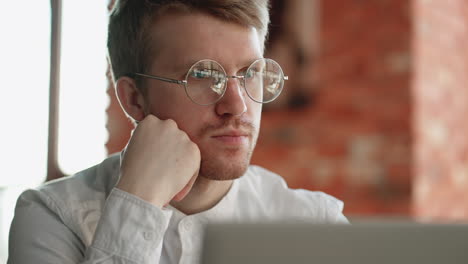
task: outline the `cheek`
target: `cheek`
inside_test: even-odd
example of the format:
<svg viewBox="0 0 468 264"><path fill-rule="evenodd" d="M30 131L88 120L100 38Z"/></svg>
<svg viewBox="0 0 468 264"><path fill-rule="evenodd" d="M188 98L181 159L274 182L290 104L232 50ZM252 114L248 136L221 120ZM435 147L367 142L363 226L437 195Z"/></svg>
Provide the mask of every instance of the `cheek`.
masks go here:
<svg viewBox="0 0 468 264"><path fill-rule="evenodd" d="M186 97L184 89L182 87L172 86L169 87L161 85L152 89L148 91L148 102L150 113L163 120L172 119L177 122L179 118L180 119L187 113L186 108L189 103Z"/></svg>
<svg viewBox="0 0 468 264"><path fill-rule="evenodd" d="M175 120L181 130L187 133L192 140L195 140L198 135L200 130L201 130L201 126L202 122L199 117L192 112L188 112L186 115L180 116L176 119Z"/></svg>
<svg viewBox="0 0 468 264"><path fill-rule="evenodd" d="M195 142L197 142L201 131L203 130L203 126L210 122L207 118L206 109L202 109L198 106L190 102L190 103L184 105L172 106L172 112L167 114L167 115L176 122L180 130L181 130L188 134L189 138Z"/></svg>

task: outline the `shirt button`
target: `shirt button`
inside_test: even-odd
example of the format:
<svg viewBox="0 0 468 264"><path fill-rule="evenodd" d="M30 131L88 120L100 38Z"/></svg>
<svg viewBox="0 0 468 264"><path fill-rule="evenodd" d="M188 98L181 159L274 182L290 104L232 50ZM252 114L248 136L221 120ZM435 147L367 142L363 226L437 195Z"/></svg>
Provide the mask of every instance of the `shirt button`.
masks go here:
<svg viewBox="0 0 468 264"><path fill-rule="evenodd" d="M154 239L154 233L150 231L147 231L143 233L143 236L145 240L149 241Z"/></svg>

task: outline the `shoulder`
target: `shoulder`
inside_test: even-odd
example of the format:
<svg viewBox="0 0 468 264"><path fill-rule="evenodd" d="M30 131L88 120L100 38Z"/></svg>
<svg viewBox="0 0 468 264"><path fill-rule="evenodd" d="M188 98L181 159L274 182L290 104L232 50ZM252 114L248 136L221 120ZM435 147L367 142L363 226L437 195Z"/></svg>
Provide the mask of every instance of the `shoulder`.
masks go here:
<svg viewBox="0 0 468 264"><path fill-rule="evenodd" d="M318 191L312 191L301 189L293 189L289 188L285 180L277 174L258 166L250 166L243 180L244 192L252 192L259 196L259 201L264 201L274 207L273 212L277 213L281 216L285 216L292 218L322 222L347 222L342 212L344 206L343 202L328 194Z"/></svg>
<svg viewBox="0 0 468 264"><path fill-rule="evenodd" d="M38 188L25 191L19 197L16 205L15 214L18 221L21 215L24 221L28 221L26 216L34 218L34 216L45 215L58 219L63 223L73 230L79 229L80 222L88 222L92 219L98 219L105 203L106 198L112 189L114 182L118 176L119 162L119 155L113 155L97 165L72 175L46 183Z"/></svg>
<svg viewBox="0 0 468 264"><path fill-rule="evenodd" d="M114 154L106 159L101 163L70 176L68 176L55 180L49 182L36 189L36 191L57 200L65 202L74 202L85 200L102 198L103 200L108 195L117 180L120 162L120 158L118 154Z"/></svg>

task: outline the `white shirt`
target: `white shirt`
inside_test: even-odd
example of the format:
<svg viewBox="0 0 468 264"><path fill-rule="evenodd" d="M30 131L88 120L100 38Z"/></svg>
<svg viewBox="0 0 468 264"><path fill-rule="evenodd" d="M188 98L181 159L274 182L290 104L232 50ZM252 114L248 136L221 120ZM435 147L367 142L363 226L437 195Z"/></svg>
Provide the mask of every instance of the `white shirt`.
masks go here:
<svg viewBox="0 0 468 264"><path fill-rule="evenodd" d="M342 212L343 206L342 202L324 193L289 189L283 179L277 175L257 166L250 166L242 177L234 181L230 190L217 205L206 211L192 215L186 215L171 206L161 209L135 196L114 187L118 179L120 163L120 155L114 155L97 165L72 176L53 181L35 190L29 190L23 193L18 200L10 232L9 263L63 263L159 263L163 264L176 263L197 263L200 254L203 225L209 222L228 221L232 222L261 221L302 220L317 223L348 223Z"/></svg>

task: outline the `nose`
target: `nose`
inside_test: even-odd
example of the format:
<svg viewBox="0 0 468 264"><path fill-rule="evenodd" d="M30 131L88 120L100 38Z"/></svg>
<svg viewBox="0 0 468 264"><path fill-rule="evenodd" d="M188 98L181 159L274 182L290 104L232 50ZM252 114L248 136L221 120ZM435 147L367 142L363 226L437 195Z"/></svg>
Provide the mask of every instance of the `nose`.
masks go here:
<svg viewBox="0 0 468 264"><path fill-rule="evenodd" d="M246 112L247 110L245 91L240 83L243 80L236 78L231 78L228 78L226 90L221 100L217 102L216 106L216 110L217 114L221 116L225 115L240 116Z"/></svg>

